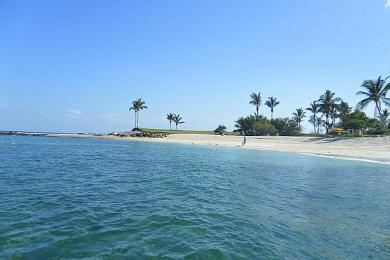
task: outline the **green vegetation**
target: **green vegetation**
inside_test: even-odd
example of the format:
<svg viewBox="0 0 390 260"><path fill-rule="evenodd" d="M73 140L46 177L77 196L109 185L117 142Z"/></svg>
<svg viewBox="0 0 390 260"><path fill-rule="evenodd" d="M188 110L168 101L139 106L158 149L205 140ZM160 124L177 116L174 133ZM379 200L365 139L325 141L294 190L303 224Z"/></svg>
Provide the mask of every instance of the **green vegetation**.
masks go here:
<svg viewBox="0 0 390 260"><path fill-rule="evenodd" d="M192 130L176 130L158 129L144 128L140 128L141 131L149 133L157 133L176 134L205 134L214 135L215 133L214 131L210 131L204 130L205 131L199 130L200 131ZM225 135L238 135L241 133L235 132L224 132Z"/></svg>
<svg viewBox="0 0 390 260"><path fill-rule="evenodd" d="M166 117L170 125L170 130L160 129L149 129L145 128L139 129L145 132L156 133L181 134L217 134L238 135L242 134L247 135L281 135L285 136L301 135L301 124L306 117L305 110L311 113L308 120L313 126L313 133L310 135L320 135L325 128L325 134L341 134L344 136L390 134L390 111L383 106L390 106L390 97L387 96L390 89L390 82L387 82L390 77L385 78L380 77L376 80L365 80L361 86L366 91L359 91L355 94L365 97L357 103L355 110L333 92L331 90L327 90L309 105L306 109L299 108L292 114L293 118L273 118L274 109L281 103L274 97L269 97L264 104L271 109L270 120L259 113L262 102L262 98L260 92L250 94L249 104L255 105L255 113L245 117L241 116L235 122L236 131L232 132L226 132L226 126L220 125L213 131L200 131L178 130L179 125L185 123L180 115L171 113ZM147 108L144 101L139 98L133 102L129 110L134 110L135 114L135 128L138 128L138 123L139 111ZM374 118L368 117L362 110L370 104L375 105ZM176 125L176 130L172 130L172 122Z"/></svg>
<svg viewBox="0 0 390 260"><path fill-rule="evenodd" d="M272 97L268 97L268 99L265 103L265 105L269 107L271 111L271 121L273 118L273 116L274 108L279 104L281 103L276 99L278 98Z"/></svg>
<svg viewBox="0 0 390 260"><path fill-rule="evenodd" d="M301 108L296 109L296 112L293 113L293 119L297 122L298 126L298 133L301 133L301 123L306 116L306 115L303 109Z"/></svg>
<svg viewBox="0 0 390 260"><path fill-rule="evenodd" d="M389 121L390 113L388 109L383 109L383 106L390 106L390 99L387 95L390 89L390 85L387 81L390 77L384 78L380 77L376 80L367 80L363 82L362 86L366 91L360 91L355 94L366 97L358 103L355 110L333 92L327 89L317 100L313 101L305 110L311 112L311 114L308 120L313 126L313 135L319 135L324 127L326 134L361 135L367 135L390 134L390 123ZM304 108L298 108L293 114L293 118L279 118L273 119L273 114L274 108L280 103L273 97L269 97L265 104L271 109L271 121L258 113L261 103L260 91L258 94L254 93L250 94L250 104L256 105L256 112L255 116L250 115L246 117L241 117L237 119L236 124L237 131L247 135L297 135L301 133L301 124L306 116ZM375 104L375 114L374 118L370 118L361 110L371 103Z"/></svg>
<svg viewBox="0 0 390 260"><path fill-rule="evenodd" d="M176 115L171 113L169 114L167 114L167 120L169 120L170 128L171 131L172 129L172 121L174 121Z"/></svg>
<svg viewBox="0 0 390 260"><path fill-rule="evenodd" d="M326 90L324 94L322 94L318 100L319 107L319 111L322 112L325 117L325 122L324 120L323 124L326 130L327 135L328 134L330 129L335 125L335 122L337 117L337 113L338 103L341 99L337 97L335 97L335 93L329 90Z"/></svg>
<svg viewBox="0 0 390 260"><path fill-rule="evenodd" d="M236 125L234 126L238 129L236 131L243 133L245 135L275 135L277 131L275 127L272 125L268 119L260 115L258 116L254 115L250 115L246 117L241 117L236 121Z"/></svg>
<svg viewBox="0 0 390 260"><path fill-rule="evenodd" d="M315 134L319 134L320 127L322 123L322 118L317 116L320 111L320 107L317 101L313 101L307 109L306 107L306 110L311 112L312 114L309 119L308 121L313 125L314 129L313 133Z"/></svg>
<svg viewBox="0 0 390 260"><path fill-rule="evenodd" d="M390 89L390 83L387 83L385 78L384 80L380 75L376 81L372 80L367 80L363 82L362 87L367 91L360 91L355 94L362 95L366 97L360 101L357 105L357 109L364 109L368 104L373 103L375 104L375 114L378 113L382 117L382 101L386 105L390 106L390 98L386 97L388 92Z"/></svg>
<svg viewBox="0 0 390 260"><path fill-rule="evenodd" d="M298 125L296 120L288 118L279 118L273 119L269 122L276 128L277 132L277 134L281 136L295 136L299 134L298 129Z"/></svg>
<svg viewBox="0 0 390 260"><path fill-rule="evenodd" d="M259 91L257 94L253 92L250 96L250 102L248 102L256 107L256 117L260 116L259 115L259 108L261 104L262 98L261 99L261 94Z"/></svg>
<svg viewBox="0 0 390 260"><path fill-rule="evenodd" d="M225 128L227 127L223 125L219 125L214 131L215 135L216 134L224 135L226 131L227 128Z"/></svg>
<svg viewBox="0 0 390 260"><path fill-rule="evenodd" d="M182 121L182 118L179 113L178 115L175 114L173 119L173 123L174 122L176 126L176 130L178 130L178 125L181 124L185 123L186 122Z"/></svg>
<svg viewBox="0 0 390 260"><path fill-rule="evenodd" d="M145 109L147 109L147 106L145 106L145 103L140 97L132 102L132 106L129 109L129 111L134 110L135 114L135 124L134 128L139 128L138 122L139 120L139 111Z"/></svg>

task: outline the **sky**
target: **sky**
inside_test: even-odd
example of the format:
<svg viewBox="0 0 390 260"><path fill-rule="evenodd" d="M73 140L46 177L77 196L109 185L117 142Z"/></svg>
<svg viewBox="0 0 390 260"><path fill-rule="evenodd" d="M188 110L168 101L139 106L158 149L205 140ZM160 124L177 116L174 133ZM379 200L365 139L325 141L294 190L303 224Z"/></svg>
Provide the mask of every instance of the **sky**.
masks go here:
<svg viewBox="0 0 390 260"><path fill-rule="evenodd" d="M297 108L306 107L328 88L355 107L359 98L356 94L363 80L390 75L390 0L279 0L265 1L195 0L191 1L169 0L112 1L68 0L0 0L0 130L13 130L59 132L107 132L130 130L134 125L134 115L127 110L135 98L144 99L148 108L140 113L140 127L169 128L166 113L180 113L186 123L179 127L183 129L212 130L222 123L232 130L236 119L254 112L254 107L249 104L249 93L260 91L264 101L269 96L276 96L281 102L274 112L275 117L288 117ZM269 109L262 104L260 111L265 117L270 115ZM312 129L307 122L303 125L307 133ZM368 107L366 113L373 115L374 107Z"/></svg>

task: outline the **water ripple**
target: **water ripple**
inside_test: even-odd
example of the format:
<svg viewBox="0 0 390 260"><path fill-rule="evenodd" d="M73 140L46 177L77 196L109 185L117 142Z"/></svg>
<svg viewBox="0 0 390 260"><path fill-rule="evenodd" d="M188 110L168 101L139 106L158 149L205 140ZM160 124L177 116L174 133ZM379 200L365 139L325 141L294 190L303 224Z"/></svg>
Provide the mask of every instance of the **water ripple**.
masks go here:
<svg viewBox="0 0 390 260"><path fill-rule="evenodd" d="M280 153L248 151L210 147L85 139L69 139L38 137L0 137L0 258L57 259L82 258L99 258L216 259L303 258L390 258L390 172L388 166Z"/></svg>

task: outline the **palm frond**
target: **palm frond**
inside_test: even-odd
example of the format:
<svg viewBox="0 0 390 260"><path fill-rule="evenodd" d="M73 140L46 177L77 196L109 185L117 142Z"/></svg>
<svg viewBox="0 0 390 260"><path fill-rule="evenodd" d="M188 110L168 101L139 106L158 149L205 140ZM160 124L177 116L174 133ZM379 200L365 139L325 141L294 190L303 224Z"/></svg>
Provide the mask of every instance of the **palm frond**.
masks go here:
<svg viewBox="0 0 390 260"><path fill-rule="evenodd" d="M358 102L356 106L357 111L358 110L361 110L368 106L368 105L371 101L371 99L369 98L365 98L367 99L364 99Z"/></svg>

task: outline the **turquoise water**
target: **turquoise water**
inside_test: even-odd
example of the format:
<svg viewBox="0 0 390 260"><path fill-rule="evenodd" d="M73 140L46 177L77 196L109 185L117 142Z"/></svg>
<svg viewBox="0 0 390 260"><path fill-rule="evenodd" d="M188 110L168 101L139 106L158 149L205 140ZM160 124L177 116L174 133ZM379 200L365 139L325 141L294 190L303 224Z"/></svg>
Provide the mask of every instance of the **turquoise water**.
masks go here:
<svg viewBox="0 0 390 260"><path fill-rule="evenodd" d="M49 258L127 258L138 259L155 257L160 259L183 258L195 259L324 258L354 259L359 258L390 258L390 166L315 157L285 153L251 151L213 147L88 139L77 139L34 137L0 137L0 258L44 259Z"/></svg>

